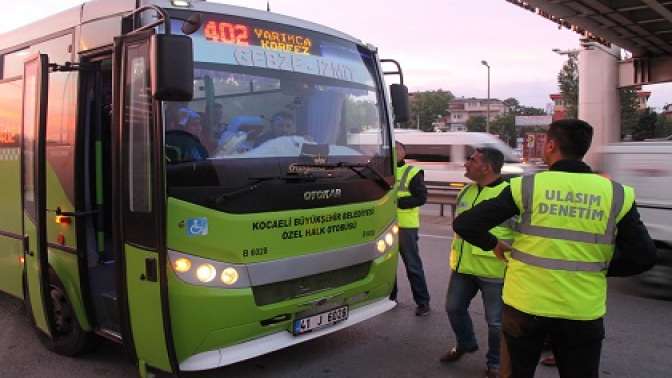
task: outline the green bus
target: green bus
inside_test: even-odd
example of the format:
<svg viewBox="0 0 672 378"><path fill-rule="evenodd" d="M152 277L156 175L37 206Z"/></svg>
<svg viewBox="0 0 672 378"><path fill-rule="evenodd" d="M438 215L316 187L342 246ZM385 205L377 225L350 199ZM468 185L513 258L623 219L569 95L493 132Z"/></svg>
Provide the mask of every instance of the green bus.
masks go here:
<svg viewBox="0 0 672 378"><path fill-rule="evenodd" d="M143 376L153 371L173 373L217 368L318 337L371 318L395 307L388 297L395 280L398 250L392 124L408 119L408 95L398 63L379 59L376 48L336 30L274 13L194 0L94 0L0 36L0 197L0 290L20 299L46 348L71 357L90 349L101 336L120 344ZM383 74L399 75L401 83L385 87ZM376 134L375 142L359 143L361 133ZM397 68L385 73L380 66L392 63Z"/></svg>

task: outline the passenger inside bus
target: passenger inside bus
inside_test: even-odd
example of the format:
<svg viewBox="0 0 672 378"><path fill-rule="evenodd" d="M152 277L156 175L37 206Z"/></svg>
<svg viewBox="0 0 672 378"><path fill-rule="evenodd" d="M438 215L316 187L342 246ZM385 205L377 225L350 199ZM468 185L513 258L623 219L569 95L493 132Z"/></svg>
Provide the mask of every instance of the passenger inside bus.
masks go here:
<svg viewBox="0 0 672 378"><path fill-rule="evenodd" d="M294 117L289 113L285 111L281 111L274 114L271 119L271 126L269 132L261 136L260 140L263 142L276 138L284 136L295 135L297 130L295 124Z"/></svg>
<svg viewBox="0 0 672 378"><path fill-rule="evenodd" d="M208 158L208 153L206 149L203 145L200 138L203 131L200 114L186 107L184 107L178 110L176 119L167 120L167 129L165 139L168 160L172 163L177 162L183 162L203 160Z"/></svg>
<svg viewBox="0 0 672 378"><path fill-rule="evenodd" d="M264 129L264 120L258 116L235 116L230 122L223 133L219 138L218 144L215 155L217 156L236 155L244 153L256 147L259 143L259 138Z"/></svg>
<svg viewBox="0 0 672 378"><path fill-rule="evenodd" d="M304 144L316 144L311 135L306 134L302 135L298 132L293 116L287 111L281 111L272 116L270 129L266 134L261 136L262 143L250 153L251 155L270 156L299 156Z"/></svg>

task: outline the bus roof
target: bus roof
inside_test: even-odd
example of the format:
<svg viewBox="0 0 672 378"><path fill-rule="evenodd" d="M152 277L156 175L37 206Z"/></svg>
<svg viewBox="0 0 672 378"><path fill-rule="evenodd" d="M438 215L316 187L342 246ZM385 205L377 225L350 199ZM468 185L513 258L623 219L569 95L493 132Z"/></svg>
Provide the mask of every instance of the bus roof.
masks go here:
<svg viewBox="0 0 672 378"><path fill-rule="evenodd" d="M82 4L0 35L0 52L4 52L33 40L67 30L82 24L129 12L136 8L136 0L91 0ZM290 25L330 35L359 44L364 43L360 40L331 28L300 19L275 13L243 7L208 2L204 0L191 0L192 4L191 8L182 8L173 6L170 0L140 0L141 5L148 5L153 4L167 9L172 8L232 15ZM39 28L34 26L39 24Z"/></svg>

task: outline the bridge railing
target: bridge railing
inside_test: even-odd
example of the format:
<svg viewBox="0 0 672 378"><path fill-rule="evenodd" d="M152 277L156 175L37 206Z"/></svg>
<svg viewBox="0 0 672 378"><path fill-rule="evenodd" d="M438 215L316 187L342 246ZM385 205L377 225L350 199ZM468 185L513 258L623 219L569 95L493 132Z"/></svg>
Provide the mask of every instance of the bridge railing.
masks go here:
<svg viewBox="0 0 672 378"><path fill-rule="evenodd" d="M460 188L450 187L447 183L443 182L426 181L425 184L428 192L427 203L430 204L436 204L440 205L440 216L444 216L444 206L450 206L451 212L451 217L454 218L455 216L457 201L457 196L459 192Z"/></svg>

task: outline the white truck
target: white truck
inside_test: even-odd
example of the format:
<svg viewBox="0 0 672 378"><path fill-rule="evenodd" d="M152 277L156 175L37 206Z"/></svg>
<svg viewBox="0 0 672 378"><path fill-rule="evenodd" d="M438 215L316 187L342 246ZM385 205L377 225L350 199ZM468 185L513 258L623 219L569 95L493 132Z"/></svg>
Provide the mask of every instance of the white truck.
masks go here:
<svg viewBox="0 0 672 378"><path fill-rule="evenodd" d="M642 219L659 248L659 261L655 268L641 276L642 282L650 287L653 295L663 297L672 298L672 140L667 140L620 143L609 145L604 149L603 159L605 171L612 179L635 188L637 205Z"/></svg>

